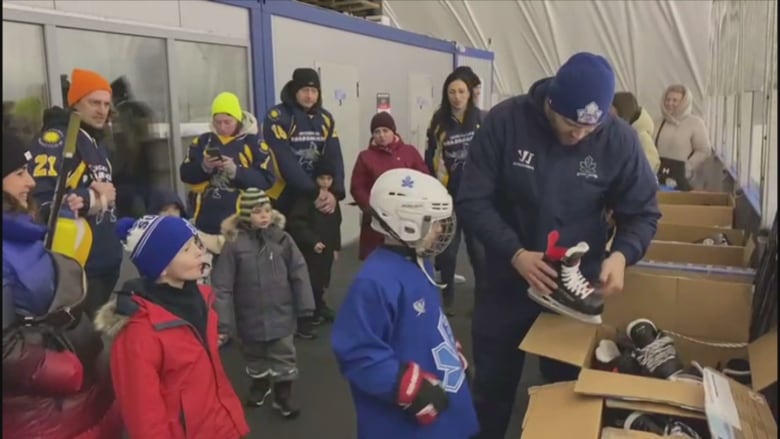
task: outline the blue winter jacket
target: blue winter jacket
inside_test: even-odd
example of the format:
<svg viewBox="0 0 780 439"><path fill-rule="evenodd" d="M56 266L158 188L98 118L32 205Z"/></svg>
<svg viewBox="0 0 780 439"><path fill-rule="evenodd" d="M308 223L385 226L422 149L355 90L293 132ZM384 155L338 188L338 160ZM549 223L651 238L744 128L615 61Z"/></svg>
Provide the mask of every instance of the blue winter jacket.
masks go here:
<svg viewBox="0 0 780 439"><path fill-rule="evenodd" d="M27 315L42 315L46 314L53 299L55 291L55 272L54 263L50 255L44 248L43 241L46 231L45 226L35 223L30 215L20 214L3 213L3 255L2 259L3 275L3 308L4 328L7 322L6 318L16 314Z"/></svg>
<svg viewBox="0 0 780 439"><path fill-rule="evenodd" d="M521 248L531 251L545 251L547 233L555 229L560 232L560 246L571 246L580 241L588 242L591 250L583 259L582 270L589 279L597 279L605 253L608 226L605 215L607 209L613 209L618 231L611 249L625 255L628 265L634 264L643 257L655 233L660 214L656 197L657 181L642 151L636 131L621 119L610 116L593 132L575 146L560 145L544 112L544 105L550 78L535 83L529 93L506 100L493 108L473 140L456 202L458 218L466 228L473 230L486 247L487 265L495 268L493 274L487 280L487 288L476 295L473 322L474 332L488 334L514 334L519 336L524 323L538 315L539 309L526 295L528 285L511 265L511 258Z"/></svg>

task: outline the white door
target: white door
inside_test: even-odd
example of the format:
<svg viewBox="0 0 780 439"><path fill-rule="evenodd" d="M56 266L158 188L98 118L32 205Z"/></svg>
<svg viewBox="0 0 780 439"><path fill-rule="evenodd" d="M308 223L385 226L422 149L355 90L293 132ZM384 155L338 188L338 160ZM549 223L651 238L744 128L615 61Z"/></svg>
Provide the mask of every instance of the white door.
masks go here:
<svg viewBox="0 0 780 439"><path fill-rule="evenodd" d="M409 75L410 135L410 139L404 139L409 143L415 145L423 156L426 148L426 133L432 116L437 104L434 100L434 87L432 77L426 74L421 74L413 73Z"/></svg>
<svg viewBox="0 0 780 439"><path fill-rule="evenodd" d="M347 195L341 206L343 220L341 229L342 239L342 245L347 245L355 241L359 237L360 215L358 207L348 205L352 200L349 191L351 175L358 154L361 149L359 134L359 76L357 68L352 66L327 63L316 61L315 65L321 80L321 84L323 107L333 115L335 121L336 131L339 136L345 169L345 187Z"/></svg>

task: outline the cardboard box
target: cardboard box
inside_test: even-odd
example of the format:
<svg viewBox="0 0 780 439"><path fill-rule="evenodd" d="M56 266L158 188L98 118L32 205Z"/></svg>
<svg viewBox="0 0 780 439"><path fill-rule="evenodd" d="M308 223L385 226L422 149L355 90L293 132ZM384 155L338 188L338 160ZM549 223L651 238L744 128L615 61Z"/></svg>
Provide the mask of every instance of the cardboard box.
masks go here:
<svg viewBox="0 0 780 439"><path fill-rule="evenodd" d="M707 206L685 205L661 204L659 206L662 216L659 223L666 223L699 226L708 226L728 228L732 227L734 219L734 208L726 206Z"/></svg>
<svg viewBox="0 0 780 439"><path fill-rule="evenodd" d="M738 383L711 369L705 369L704 375L705 401L705 408L710 431L715 438L732 439L772 439L778 437L778 429L773 415L764 397L745 386ZM777 345L776 335L774 340L767 340Z"/></svg>
<svg viewBox="0 0 780 439"><path fill-rule="evenodd" d="M643 259L653 261L686 263L719 266L748 267L750 263L750 258L755 248L752 242L747 246L711 246L699 244L672 242L653 240Z"/></svg>
<svg viewBox="0 0 780 439"><path fill-rule="evenodd" d="M733 224L735 201L733 195L726 193L692 192L658 192L659 207L662 214L661 223L665 223L696 226L709 226L731 228Z"/></svg>
<svg viewBox="0 0 780 439"><path fill-rule="evenodd" d="M569 318L547 313L541 314L519 346L526 352L554 359L583 368L573 388L576 394L605 400L605 404L616 401L629 402L643 401L701 414L705 411L704 386L688 382L679 382L600 371L590 368L594 350L601 339L614 337L618 328L625 328L628 323L638 318L649 318L661 329L709 343L733 343L735 346L715 347L675 336L675 347L685 365L695 360L704 366L713 367L734 358L749 358L751 365L754 389L760 390L777 381L777 332L771 333L751 343L747 344L752 302L752 286L748 284L658 275L629 271L626 276L624 292L607 300L603 317L605 325L588 325ZM532 439L554 436L527 436Z"/></svg>
<svg viewBox="0 0 780 439"><path fill-rule="evenodd" d="M654 239L657 241L665 241L681 243L695 243L704 239L714 236L719 233L725 235L731 245L740 246L744 245L746 241L746 237L744 232L740 230L701 226L674 224L660 222Z"/></svg>
<svg viewBox="0 0 780 439"><path fill-rule="evenodd" d="M522 439L540 439L565 438L588 439L657 439L662 437L651 433L625 430L611 426L611 420L617 412L628 413L635 411L679 417L696 422L703 423L704 415L674 408L666 405L641 402L621 402L611 403L603 398L578 394L575 390L576 382L564 382L530 388L528 408L523 423Z"/></svg>
<svg viewBox="0 0 780 439"><path fill-rule="evenodd" d="M659 204L693 205L700 206L722 206L733 207L736 205L734 196L731 193L695 191L688 192L658 192L657 197Z"/></svg>

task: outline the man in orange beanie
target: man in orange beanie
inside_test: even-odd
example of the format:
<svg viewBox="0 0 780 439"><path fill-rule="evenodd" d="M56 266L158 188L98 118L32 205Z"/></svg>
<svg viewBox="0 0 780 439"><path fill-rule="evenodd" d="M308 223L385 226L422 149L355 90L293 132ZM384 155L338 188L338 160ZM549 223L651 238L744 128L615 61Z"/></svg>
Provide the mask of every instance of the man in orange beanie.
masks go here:
<svg viewBox="0 0 780 439"><path fill-rule="evenodd" d="M91 316L107 300L118 279L122 257L122 247L114 231L116 220L114 210L116 191L112 181L112 168L103 141L111 107L112 90L109 82L101 75L93 71L76 68L71 74L71 84L67 94L67 109L54 107L44 112L42 134L33 141L30 149L34 160L28 165L37 185L33 195L44 210L52 202L59 172L68 172L67 193L75 193L85 200L85 206L79 214L87 219L93 231L93 243L85 268L88 283L87 308ZM78 135L73 169L61 169L60 164L62 157L67 127L71 110L81 117L81 129Z"/></svg>

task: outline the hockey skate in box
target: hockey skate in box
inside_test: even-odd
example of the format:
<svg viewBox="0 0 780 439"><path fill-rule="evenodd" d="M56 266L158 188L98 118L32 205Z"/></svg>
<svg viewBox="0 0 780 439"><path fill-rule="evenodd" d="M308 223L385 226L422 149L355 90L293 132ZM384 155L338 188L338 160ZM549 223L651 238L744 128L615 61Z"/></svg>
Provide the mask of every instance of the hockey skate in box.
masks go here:
<svg viewBox="0 0 780 439"><path fill-rule="evenodd" d="M557 245L559 237L558 231L551 231L548 236L547 248L544 255L544 260L558 272L557 287L550 295L545 295L529 287L528 292L529 298L549 309L583 322L594 324L600 324L603 307L603 298L594 285L586 279L580 270L580 262L583 256L590 250L587 243L581 242L571 248L564 248Z"/></svg>
<svg viewBox="0 0 780 439"><path fill-rule="evenodd" d="M567 317L543 313L538 318L520 345L520 350L582 367L575 388L576 393L617 400L655 402L704 413L704 389L701 383L701 371L693 362L702 367L720 368L739 380L741 373L749 369L752 389L761 390L777 381L777 356L776 331L748 344L752 298L752 286L747 284L668 276L660 276L630 271L626 275L624 292L605 301L602 325L586 324ZM605 364L598 364L596 358L598 347L611 341L614 348L602 346L599 353ZM629 358L617 358L626 352ZM739 360L751 360L748 365ZM610 349L614 358L608 358ZM632 342L627 347L626 338Z"/></svg>

